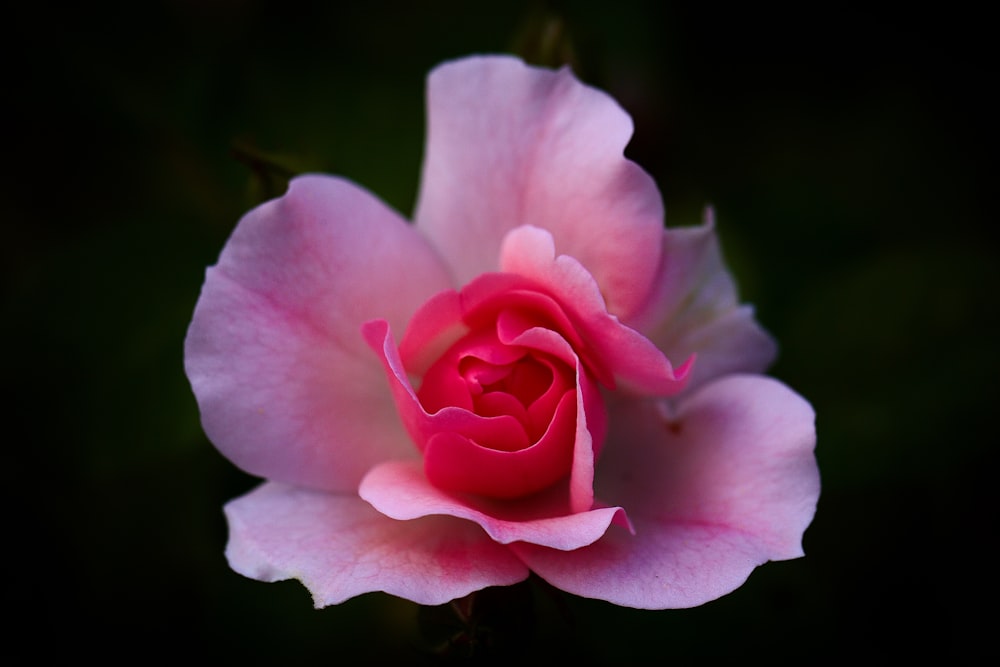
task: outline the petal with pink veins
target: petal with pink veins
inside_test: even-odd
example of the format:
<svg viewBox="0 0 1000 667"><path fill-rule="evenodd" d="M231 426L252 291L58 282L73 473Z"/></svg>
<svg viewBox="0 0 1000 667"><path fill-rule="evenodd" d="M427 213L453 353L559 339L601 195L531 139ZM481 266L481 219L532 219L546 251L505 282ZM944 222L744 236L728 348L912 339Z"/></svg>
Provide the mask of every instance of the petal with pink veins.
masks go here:
<svg viewBox="0 0 1000 667"><path fill-rule="evenodd" d="M550 230L559 253L576 257L596 279L611 311L624 319L643 308L660 260L663 204L653 179L622 153L634 130L630 117L609 95L580 83L567 68L555 71L528 66L514 57L471 57L438 66L428 77L428 130L421 188L415 215L417 227L425 232L453 268L457 285L466 283L480 274L498 270L501 244L507 231L526 223Z"/></svg>
<svg viewBox="0 0 1000 667"><path fill-rule="evenodd" d="M358 497L320 492L268 482L247 494L228 503L225 508L230 532L226 555L232 568L245 576L267 582L297 578L307 587L317 608L339 603L366 592L381 591L425 605L438 605L486 587L511 585L527 578L529 570L504 546L493 541L475 524L448 516L427 517L405 522L387 518Z"/></svg>
<svg viewBox="0 0 1000 667"><path fill-rule="evenodd" d="M401 328L430 296L450 286L448 273L428 243L404 220L364 190L342 179L307 175L293 180L286 195L251 210L236 227L214 268L210 268L185 341L185 367L198 403L206 434L222 453L249 473L273 480L331 490L353 490L369 467L382 460L416 455L396 413L396 408L378 360L372 356L359 331L363 322L378 315Z"/></svg>
<svg viewBox="0 0 1000 667"><path fill-rule="evenodd" d="M731 376L706 385L681 401L676 414L670 414L663 404L651 401L610 404L611 430L595 483L598 497L626 508L635 526L635 536L613 530L593 545L568 553L527 545L511 545L532 570L557 587L575 594L633 607L656 609L696 606L725 594L740 586L755 567L767 561L801 557L801 537L814 516L820 488L819 474L814 455L815 436L814 413L808 403L778 381L760 376Z"/></svg>

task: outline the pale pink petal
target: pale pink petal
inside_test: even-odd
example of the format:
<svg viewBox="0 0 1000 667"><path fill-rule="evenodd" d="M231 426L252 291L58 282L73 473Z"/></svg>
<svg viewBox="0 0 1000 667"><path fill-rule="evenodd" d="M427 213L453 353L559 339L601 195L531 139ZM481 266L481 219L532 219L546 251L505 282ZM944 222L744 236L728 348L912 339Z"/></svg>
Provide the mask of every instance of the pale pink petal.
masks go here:
<svg viewBox="0 0 1000 667"><path fill-rule="evenodd" d="M402 522L385 517L355 495L337 495L268 482L225 506L230 533L226 554L232 569L248 577L267 582L298 578L311 593L316 608L339 603L363 593L381 591L425 605L442 604L485 587L510 585L526 579L529 570L505 547L493 541L475 524L451 517L436 516Z"/></svg>
<svg viewBox="0 0 1000 667"><path fill-rule="evenodd" d="M419 462L385 462L377 466L365 477L359 489L359 495L380 512L394 519L407 520L434 515L444 515L461 518L480 525L492 539L501 544L524 542L543 545L558 550L573 550L592 543L605 533L612 522L627 523L624 511L617 507L602 507L577 513L569 512L566 485L558 485L550 490L519 501L492 500L478 496L445 492L429 483Z"/></svg>
<svg viewBox="0 0 1000 667"><path fill-rule="evenodd" d="M568 69L554 71L531 67L512 57L472 57L438 66L428 79L428 134L421 189L415 216L417 226L429 236L453 268L457 284L464 284L481 273L498 270L501 240L509 230L528 223L551 231L557 251L577 258L597 280L610 311L626 319L646 303L659 262L663 217L662 199L651 177L622 155L634 129L628 114L607 94L581 84Z"/></svg>
<svg viewBox="0 0 1000 667"><path fill-rule="evenodd" d="M710 381L728 374L762 372L774 361L778 349L772 337L758 325L753 307L749 305L740 305L725 311L716 313L709 319L697 322L697 316L692 314L692 319L683 318L676 328L666 327L665 335L659 335L659 342L670 355L694 355L696 359L686 391L692 391Z"/></svg>
<svg viewBox="0 0 1000 667"><path fill-rule="evenodd" d="M685 359L694 354L698 355L686 391L690 392L707 381L731 373L756 373L764 371L776 357L776 342L756 323L752 306L739 304L736 286L722 259L710 209L705 224L697 227L668 229L664 234L660 272L657 280L658 290L648 302L645 310L628 323L647 335L671 359Z"/></svg>
<svg viewBox="0 0 1000 667"><path fill-rule="evenodd" d="M185 367L200 407L204 430L219 450L244 470L269 479L333 490L355 489L363 474L377 461L416 454L396 414L396 408L378 359L371 354L360 332L363 321L379 316L402 328L421 303L449 285L446 270L427 243L405 221L365 191L345 181L328 177L309 176L293 180L286 195L250 211L235 229L215 267L209 270L185 343Z"/></svg>
<svg viewBox="0 0 1000 667"><path fill-rule="evenodd" d="M706 385L685 399L674 416L652 401L611 404L611 433L597 472L596 493L604 500L626 508L637 530L634 537L615 530L592 546L568 554L518 545L515 549L531 569L557 587L577 594L641 608L689 607L711 600L738 587L755 567L769 560L782 560L802 556L801 537L813 518L820 488L818 471L813 451L815 443L814 413L807 402L776 380L759 376L731 376Z"/></svg>
<svg viewBox="0 0 1000 667"><path fill-rule="evenodd" d="M552 234L543 229L524 225L508 233L503 242L501 254L501 269L536 281L563 306L583 340L581 352L587 359L596 359L626 388L636 392L665 396L678 393L686 383L692 354L673 357L686 362L675 371L668 357L643 335L621 323L617 317L608 313L599 285L583 266L571 256L556 256Z"/></svg>
<svg viewBox="0 0 1000 667"><path fill-rule="evenodd" d="M694 607L728 594L743 584L753 569L766 560L752 538L736 533L720 533L711 527L675 525L669 531L651 522L630 517L635 525L635 536L618 527L613 528L597 543L572 552L559 551L525 543L512 544L510 548L537 574L557 588L576 595L604 600L618 605L643 609L670 609Z"/></svg>
<svg viewBox="0 0 1000 667"><path fill-rule="evenodd" d="M609 404L611 430L594 486L600 497L645 518L715 526L751 535L767 548L773 560L801 556L801 535L812 520L819 491L818 470L813 450L816 440L814 411L807 401L777 380L763 376L732 375L708 384L681 400L674 411L665 402L637 401Z"/></svg>

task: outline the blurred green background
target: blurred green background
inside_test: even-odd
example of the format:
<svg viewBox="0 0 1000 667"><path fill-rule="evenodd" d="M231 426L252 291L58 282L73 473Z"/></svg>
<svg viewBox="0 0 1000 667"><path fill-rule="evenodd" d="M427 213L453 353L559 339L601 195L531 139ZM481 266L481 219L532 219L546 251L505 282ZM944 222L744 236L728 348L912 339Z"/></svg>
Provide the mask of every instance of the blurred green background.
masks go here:
<svg viewBox="0 0 1000 667"><path fill-rule="evenodd" d="M290 169L340 173L378 194L406 215L413 209L422 150L424 75L440 61L476 52L519 52L536 60L569 59L582 79L608 91L633 115L637 133L627 152L658 179L671 224L694 224L706 202L716 207L723 247L745 295L782 346L774 373L812 401L817 411L823 493L803 559L764 566L733 594L697 609L651 612L535 592L537 618L514 653L519 658L569 656L597 664L695 662L705 658L796 660L937 657L972 663L997 652L993 636L996 442L997 276L991 176L995 121L988 93L996 85L985 21L952 2L931 16L853 5L825 6L651 2L370 2L365 5L176 0L121 7L18 10L8 17L5 49L6 162L3 259L4 367L13 435L7 445L6 611L14 617L5 653L145 660L192 657L295 665L389 658L421 663L416 606L377 593L317 612L299 583L261 584L230 572L223 557L226 532L220 506L256 484L221 457L205 439L182 367L182 341L203 278L239 217L262 193L246 154L259 154Z"/></svg>

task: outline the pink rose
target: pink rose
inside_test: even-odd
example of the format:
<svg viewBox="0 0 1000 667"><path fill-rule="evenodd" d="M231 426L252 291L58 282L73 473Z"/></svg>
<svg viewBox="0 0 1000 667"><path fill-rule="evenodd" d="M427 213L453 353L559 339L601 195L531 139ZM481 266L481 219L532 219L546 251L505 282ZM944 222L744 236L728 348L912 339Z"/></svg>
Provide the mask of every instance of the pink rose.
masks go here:
<svg viewBox="0 0 1000 667"><path fill-rule="evenodd" d="M805 400L762 372L774 356L774 344L737 297L722 263L710 219L697 228L664 229L661 198L650 176L622 155L633 129L629 116L606 94L581 84L569 71L532 68L511 57L473 57L441 65L428 77L429 130L420 196L412 226L358 185L330 176L297 177L284 196L253 209L241 220L205 282L186 340L185 365L210 439L237 466L268 481L225 506L231 534L226 554L233 569L258 580L301 579L320 608L372 590L438 605L481 588L524 581L530 570L564 591L639 608L688 607L716 598L738 587L758 564L801 556L801 536L813 517L819 491L813 411Z"/></svg>

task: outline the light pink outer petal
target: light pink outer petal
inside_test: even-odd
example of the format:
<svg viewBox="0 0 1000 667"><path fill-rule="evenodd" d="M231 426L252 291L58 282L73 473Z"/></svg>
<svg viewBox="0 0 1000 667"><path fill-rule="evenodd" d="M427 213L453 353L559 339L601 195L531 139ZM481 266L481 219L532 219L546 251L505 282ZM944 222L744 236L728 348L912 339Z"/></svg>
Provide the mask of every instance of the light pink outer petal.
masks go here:
<svg viewBox="0 0 1000 667"><path fill-rule="evenodd" d="M583 266L571 256L556 256L552 235L545 230L530 226L522 226L511 231L503 241L501 256L501 270L531 278L546 287L559 301L567 312L572 313L592 357L606 365L623 387L642 393L663 396L677 394L685 385L690 367L687 363L675 371L665 354L640 333L622 324L617 317L608 313L599 286Z"/></svg>
<svg viewBox="0 0 1000 667"><path fill-rule="evenodd" d="M735 283L724 265L709 209L705 224L691 228L673 228L665 231L662 242L663 250L660 271L656 281L658 288L648 303L645 310L628 323L641 331L673 360L686 359L693 354L698 355L686 389L689 393L706 382L730 373L762 373L774 360L777 349L775 341L756 323L752 306L739 304Z"/></svg>
<svg viewBox="0 0 1000 667"><path fill-rule="evenodd" d="M447 515L461 518L480 525L494 541L504 544L522 541L562 550L576 549L598 540L615 520L628 523L621 508L605 507L577 513L569 513L566 500L567 492L563 485L521 501L492 501L485 498L442 491L429 483L419 462L388 462L375 467L362 481L359 494L379 511L395 519L408 520L431 515Z"/></svg>
<svg viewBox="0 0 1000 667"><path fill-rule="evenodd" d="M269 479L331 490L354 490L365 472L378 461L416 455L412 445L401 425L379 361L371 353L360 332L361 324L372 317L382 317L402 329L412 314L431 295L449 286L447 272L428 244L405 221L364 190L348 182L330 177L307 176L293 180L286 195L252 210L238 224L214 268L210 268L185 341L185 367L200 408L204 430L220 451L246 471Z"/></svg>
<svg viewBox="0 0 1000 667"><path fill-rule="evenodd" d="M503 546L494 542L474 524L450 517L430 517L404 522L389 519L355 496L337 495L267 482L251 492L225 505L231 535L225 552L232 568L245 576L267 582L296 578L308 588L318 609L367 592L382 591L420 604L437 605L486 587L510 585L526 579L529 570Z"/></svg>
<svg viewBox="0 0 1000 667"><path fill-rule="evenodd" d="M558 253L573 256L598 280L610 311L624 318L637 311L647 300L659 261L663 216L662 200L651 177L622 155L634 129L630 118L612 98L579 82L568 69L554 71L531 67L512 57L472 57L440 65L428 79L428 134L421 189L415 216L416 223L441 251L454 270L456 282L462 285L481 273L498 270L501 240L510 229L527 223L551 231Z"/></svg>
<svg viewBox="0 0 1000 667"><path fill-rule="evenodd" d="M613 406L612 433L598 469L597 492L600 497L625 508L636 527L635 537L614 529L593 546L567 553L525 545L511 546L530 568L552 584L571 593L633 607L656 609L697 606L738 588L755 567L767 561L801 557L801 537L813 518L820 488L819 475L813 451L815 443L814 413L808 403L781 383L761 376L731 376L707 385L683 400L677 416L665 415L653 401Z"/></svg>

